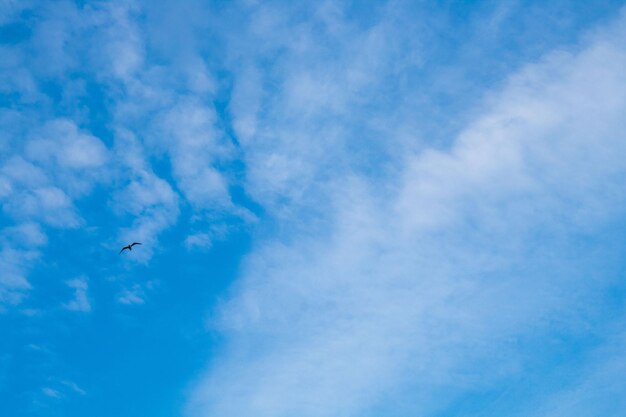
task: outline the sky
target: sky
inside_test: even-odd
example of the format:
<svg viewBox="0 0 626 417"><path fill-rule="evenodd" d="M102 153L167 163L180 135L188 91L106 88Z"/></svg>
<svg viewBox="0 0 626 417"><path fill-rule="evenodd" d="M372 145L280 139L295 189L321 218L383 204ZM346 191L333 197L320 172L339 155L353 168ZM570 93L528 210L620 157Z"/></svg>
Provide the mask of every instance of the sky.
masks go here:
<svg viewBox="0 0 626 417"><path fill-rule="evenodd" d="M626 3L619 1L377 1L177 0L59 1L0 0L0 415L10 417L338 417L624 417L626 410L626 69ZM143 244L121 254L121 247L135 241Z"/></svg>

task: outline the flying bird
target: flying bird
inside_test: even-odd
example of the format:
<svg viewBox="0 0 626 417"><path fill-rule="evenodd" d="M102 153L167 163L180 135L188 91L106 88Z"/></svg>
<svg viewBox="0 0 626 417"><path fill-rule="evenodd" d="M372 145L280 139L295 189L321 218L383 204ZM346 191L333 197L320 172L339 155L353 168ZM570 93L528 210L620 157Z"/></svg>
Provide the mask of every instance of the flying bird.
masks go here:
<svg viewBox="0 0 626 417"><path fill-rule="evenodd" d="M124 250L129 249L127 250L132 251L132 247L136 245L141 245L141 243L139 242L133 242L133 243L126 246L122 248L120 252L119 251L120 255Z"/></svg>

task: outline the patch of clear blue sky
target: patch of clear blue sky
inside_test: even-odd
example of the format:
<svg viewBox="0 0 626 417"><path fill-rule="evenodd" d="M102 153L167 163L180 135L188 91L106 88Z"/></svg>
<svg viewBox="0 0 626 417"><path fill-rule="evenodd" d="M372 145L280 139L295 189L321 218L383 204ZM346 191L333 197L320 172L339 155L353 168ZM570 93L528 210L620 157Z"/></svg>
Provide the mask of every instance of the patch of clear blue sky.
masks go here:
<svg viewBox="0 0 626 417"><path fill-rule="evenodd" d="M41 260L29 276L33 289L21 307L41 310L41 315L30 317L13 310L0 315L0 414L10 417L36 416L95 417L178 416L184 404L186 389L204 367L213 350L220 346L220 335L206 330L207 314L237 276L239 263L249 250L258 227L239 227L206 251L188 251L182 243L190 230L191 209L184 206L177 224L162 234L162 247L147 266L123 267L116 250L104 250L100 242L112 240L119 230L119 218L105 209L110 191L105 184L79 203L79 209L89 227L68 231L51 231ZM553 49L570 48L579 38L582 32L615 16L623 1L523 1L503 3L474 1L418 2L397 2L399 25L426 27L424 64L404 72L381 89L381 97L360 109L375 112L380 106L393 106L397 100L414 100L417 120L423 124L423 135L437 146L446 146L477 105L483 93L499 84L509 72ZM66 78L41 80L47 103L19 103L15 95L0 93L0 106L26 112L35 119L48 115L71 117L80 109L86 113L82 127L111 144L107 93L89 68L74 76L85 82L85 91L79 103L62 101ZM202 6L213 19L196 25L194 38L205 56L214 56L211 64L219 83L215 106L225 132L234 137L228 113L230 75L218 60L226 54L220 31L234 31L247 20L233 4L215 1ZM522 383L511 392L492 388L484 392L470 392L450 409L441 411L440 416L481 415L480 406L504 395L511 402L525 398L527 383ZM37 7L0 26L0 44L15 45L28 38L41 12L55 6ZM73 295L64 281L87 275L93 310L88 314L74 314L59 307ZM121 282L142 282L155 281L143 305L121 306L115 302ZM352 2L346 8L349 18L364 26L375 24L383 7L381 2ZM86 396L65 392L65 397L38 403L42 387L57 387L64 381L74 381L87 392ZM491 34L483 26L499 7L507 8L503 26ZM575 357L588 339L562 344L551 352ZM263 218L262 209L236 188L233 197ZM160 30L151 26L151 13L158 13L161 5L144 5L145 33ZM169 51L153 44L154 52L148 58L167 62ZM407 86L424 85L420 98L402 96ZM154 162L158 176L171 177L167 161ZM307 20L314 5L303 2L299 19ZM539 374L548 366L549 358L539 358L536 365ZM242 162L237 160L222 169L240 172ZM609 241L614 243L621 238L615 231ZM168 7L183 7L184 2L172 2ZM566 376L577 365L567 364ZM2 217L3 226L11 223Z"/></svg>

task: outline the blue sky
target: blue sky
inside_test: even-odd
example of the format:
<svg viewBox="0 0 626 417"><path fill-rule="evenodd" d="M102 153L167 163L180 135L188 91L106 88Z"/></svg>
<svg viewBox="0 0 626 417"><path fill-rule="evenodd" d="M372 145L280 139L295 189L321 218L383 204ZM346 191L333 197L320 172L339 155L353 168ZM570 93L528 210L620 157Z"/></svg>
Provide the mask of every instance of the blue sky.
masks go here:
<svg viewBox="0 0 626 417"><path fill-rule="evenodd" d="M2 416L231 417L308 416L541 417L623 416L626 412L626 304L626 136L626 7L619 1L335 1L28 1L0 0L0 409ZM119 256L119 249L133 240L144 244Z"/></svg>

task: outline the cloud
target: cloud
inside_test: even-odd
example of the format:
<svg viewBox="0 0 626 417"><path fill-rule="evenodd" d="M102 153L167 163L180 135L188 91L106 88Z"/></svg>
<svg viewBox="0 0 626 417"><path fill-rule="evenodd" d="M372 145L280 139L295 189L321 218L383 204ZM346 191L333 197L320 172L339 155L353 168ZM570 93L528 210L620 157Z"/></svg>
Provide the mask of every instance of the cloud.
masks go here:
<svg viewBox="0 0 626 417"><path fill-rule="evenodd" d="M114 203L117 210L131 214L134 219L129 227L122 230L118 240L118 245L137 241L147 245L135 254L132 259L142 262L147 262L152 255L158 235L164 230L175 223L179 214L178 197L169 184L151 172L140 172L129 182L127 186L116 193Z"/></svg>
<svg viewBox="0 0 626 417"><path fill-rule="evenodd" d="M163 146L167 151L173 166L173 172L178 183L184 194L191 203L201 207L228 207L232 205L228 190L228 182L215 166L220 160L227 161L232 157L232 145L225 139L223 134L216 128L216 116L214 110L203 105L195 100L186 100L170 108L156 124L157 133L154 138L154 143Z"/></svg>
<svg viewBox="0 0 626 417"><path fill-rule="evenodd" d="M71 199L63 190L51 184L45 172L40 168L18 156L14 156L5 163L0 169L5 188L2 208L6 213L15 218L25 220L31 219L41 221L57 227L71 227L76 225L79 219L73 207Z"/></svg>
<svg viewBox="0 0 626 417"><path fill-rule="evenodd" d="M185 245L189 248L202 248L209 249L213 244L213 240L210 234L206 233L197 233L188 236L185 240Z"/></svg>
<svg viewBox="0 0 626 417"><path fill-rule="evenodd" d="M465 393L499 383L524 368L526 350L548 333L567 334L593 313L611 283L609 255L615 248L605 234L624 213L624 141L625 85L624 18L611 28L592 35L585 45L552 51L534 65L526 65L502 84L495 75L529 56L512 48L539 50L549 45L535 7L520 22L534 21L517 36L501 36L519 29L509 21L524 7L512 1L494 8L477 6L488 18L466 19L481 27L471 38L469 24L441 23L440 11L396 1L362 5L332 1L301 3L243 1L212 8L200 1L145 3L138 1L43 5L8 0L0 2L0 25L15 21L22 33L0 46L0 91L12 108L0 110L0 205L8 223L0 237L0 309L20 303L31 287L27 276L59 229L89 226L94 205L81 212L83 200L103 184L109 205L121 224L107 245L117 247L135 240L147 243L123 261L147 263L158 248L158 238L188 212L194 230L183 242L189 248L208 248L235 228L212 226L232 217L248 222L254 217L236 201L251 199L267 221L243 267L242 276L212 322L229 340L199 384L191 406L196 415L368 415L435 415ZM591 386L615 382L623 362L615 354L606 364L592 365L581 384L545 403L556 415L572 412L577 396L588 405L606 397L599 393L583 395ZM75 296L63 307L82 312L91 311L87 278L67 281ZM150 285L130 284L116 296L121 304L144 304ZM50 398L84 390L68 381L42 389ZM491 96L465 113L459 111L487 84L493 84ZM546 13L560 31L572 19L568 12Z"/></svg>
<svg viewBox="0 0 626 417"><path fill-rule="evenodd" d="M585 336L588 341L591 334L595 341L571 360L563 361L536 380L537 386L524 393L524 401L520 401L508 414L514 416L559 417L567 416L578 417L591 415L620 416L624 407L624 389L620 376L624 373L626 362L623 354L626 341L624 331L624 317L623 311L594 323L594 329L585 329ZM578 348L575 341L562 352L567 356Z"/></svg>
<svg viewBox="0 0 626 417"><path fill-rule="evenodd" d="M237 226L233 225L215 223L205 229L207 231L193 233L187 236L185 240L185 244L188 249L201 249L208 250L213 246L215 242L226 239L229 233Z"/></svg>
<svg viewBox="0 0 626 417"><path fill-rule="evenodd" d="M318 155L314 150L304 172L291 165L284 172L299 174L294 180L311 192L303 206L276 212L305 222L311 218L311 226L258 245L245 264L241 278L211 323L229 339L197 387L189 408L190 415L293 416L375 415L437 415L466 393L488 388L513 377L524 368L528 352L548 334L571 334L582 320L600 312L596 306L614 282L613 273L606 273L607 255L616 243L601 233L625 215L626 148L619 132L624 132L626 104L626 51L621 42L626 26L623 16L616 24L596 34L575 52L556 51L521 69L487 99L484 112L468 123L447 148L425 148L408 154L398 175L380 179L358 171L335 169L333 181L325 181L326 163L310 164ZM307 134L289 136L293 145L264 133L262 144L276 138L276 147L269 146L256 157L268 164L282 148L311 150ZM321 161L352 157L341 142L326 142ZM319 205L313 213L328 213L321 219L310 215L309 200ZM262 173L248 181L272 181ZM247 118L249 129L263 122ZM301 153L284 163L296 164ZM281 186L275 193L284 197L286 189ZM294 109L305 104L290 100Z"/></svg>
<svg viewBox="0 0 626 417"><path fill-rule="evenodd" d="M140 239L154 243L161 232L175 224L179 214L180 204L190 203L195 214L205 215L213 219L224 217L250 218L249 211L232 203L229 189L235 179L228 172L236 156L236 149L228 136L219 125L213 101L214 81L209 74L206 62L191 48L182 51L180 45L170 49L157 41L163 32L162 24L172 25L171 18L180 11L165 4L140 6L134 2L121 6L105 6L94 9L94 36L101 40L110 56L106 61L113 62L120 57L128 56L132 66L118 63L120 68L111 68L109 63L95 66L102 69L103 82L111 92L109 108L115 133L115 158L123 167L119 175L123 179L113 194L112 204L117 213L127 213L137 216L137 220L120 234L120 242ZM198 3L198 13L180 22L179 35L187 30L191 20L200 25L199 15L205 8ZM167 64L159 64L146 52L158 53L162 48ZM153 254L145 249L138 260L146 263ZM163 158L168 161L167 168L156 170ZM145 12L146 22L134 17ZM164 16L168 17L164 23L159 20ZM172 58L180 54L181 60ZM117 42L118 37L125 42Z"/></svg>
<svg viewBox="0 0 626 417"><path fill-rule="evenodd" d="M4 232L5 236L11 241L27 247L36 247L44 245L47 243L47 237L43 232L39 224L30 222L6 228Z"/></svg>
<svg viewBox="0 0 626 417"><path fill-rule="evenodd" d="M8 227L2 235L3 273L5 277L0 285L4 300L11 300L9 304L18 304L30 286L26 277L33 264L39 257L40 251L47 241L47 232L44 226L55 228L75 228L85 222L75 206L75 201L84 196L97 184L107 180L109 173L109 153L105 145L97 138L78 128L74 122L66 119L52 119L42 124L29 127L12 127L12 133L18 133L24 137L23 142L9 147L8 155L0 160L0 201L4 214L16 225ZM20 117L11 119L19 125L26 122Z"/></svg>
<svg viewBox="0 0 626 417"><path fill-rule="evenodd" d="M42 392L46 397L53 398L61 398L61 396L62 396L60 392L52 388L48 387L44 387L43 389L42 387Z"/></svg>
<svg viewBox="0 0 626 417"><path fill-rule="evenodd" d="M360 8L348 11L347 5L323 2L310 6L272 2L263 4L251 3L244 5L238 12L243 16L241 26L250 29L225 37L231 55L234 83L229 108L232 114L232 123L246 166L245 184L247 192L273 214L284 212L286 219L294 208L312 210L327 203L318 200L326 196L322 188L339 177L362 171L377 171L384 176L391 158L404 153L408 141L400 139L397 130L420 110L414 101L413 94L425 94L419 89L409 94L403 94L408 87L399 80L406 80L419 62L423 50L420 39L428 35L414 19L409 24L402 8L396 3L383 3L371 14ZM398 103L392 99L399 96L403 97ZM411 142L420 143L414 134Z"/></svg>
<svg viewBox="0 0 626 417"><path fill-rule="evenodd" d="M73 381L69 381L63 380L65 381L61 381L61 384L66 386L67 387L73 392L82 396L87 395L87 392L84 390L74 382Z"/></svg>
<svg viewBox="0 0 626 417"><path fill-rule="evenodd" d="M534 404L534 411L526 411L527 415L546 417L581 417L591 415L600 415L610 417L619 417L626 406L625 394L626 390L621 382L623 376L626 371L626 360L623 354L625 346L622 333L614 340L609 341L606 345L594 352L594 357L588 363L583 365L583 371L574 378L574 382L565 383L565 388L558 389L538 404Z"/></svg>
<svg viewBox="0 0 626 417"><path fill-rule="evenodd" d="M40 257L39 247L46 244L47 240L46 236L42 231L40 226L35 223L29 222L5 228L0 236L0 312L6 308L6 306L19 304L31 286L26 277L31 265Z"/></svg>
<svg viewBox="0 0 626 417"><path fill-rule="evenodd" d="M60 169L64 169L85 174L90 172L89 170L101 167L108 162L108 152L105 146L99 139L88 133L79 131L74 122L64 119L58 119L46 123L26 145L26 154L31 160Z"/></svg>
<svg viewBox="0 0 626 417"><path fill-rule="evenodd" d="M117 301L122 304L128 305L139 304L144 304L146 295L144 291L139 284L134 284L131 289L124 289L118 296Z"/></svg>
<svg viewBox="0 0 626 417"><path fill-rule="evenodd" d="M8 246L3 246L0 252L0 313L4 310L5 306L18 304L22 299L31 286L25 276L29 268L29 264L36 260L39 255L36 251L14 249Z"/></svg>
<svg viewBox="0 0 626 417"><path fill-rule="evenodd" d="M66 380L55 378L50 378L50 382L52 383L52 386L47 386L42 388L41 390L44 396L55 399L66 399L69 393L70 394L78 395L82 396L87 395L87 392L85 391L73 381Z"/></svg>
<svg viewBox="0 0 626 417"><path fill-rule="evenodd" d="M65 386L69 388L73 393L80 395L87 395L87 391L86 391L80 387L75 382L62 380L60 383Z"/></svg>
<svg viewBox="0 0 626 417"><path fill-rule="evenodd" d="M92 308L87 294L88 290L88 280L83 277L67 281L66 283L68 287L74 290L74 299L63 305L65 309L72 311L81 312L90 312Z"/></svg>
<svg viewBox="0 0 626 417"><path fill-rule="evenodd" d="M14 19L14 25L28 27L21 36L11 40L0 48L3 64L0 69L0 91L13 97L18 106L0 111L0 151L0 202L3 212L17 224L37 224L43 234L48 236L52 229L76 228L87 222L78 208L80 200L90 195L98 185L111 187L111 206L122 222L129 220L121 229L116 244L132 240L145 241L150 248L158 248L158 237L162 231L174 225L178 218L180 197L185 198L198 208L240 215L243 211L232 204L229 194L229 181L220 170L220 164L232 161L232 145L216 126L215 112L207 96L215 88L205 62L195 53L185 54L185 64L176 67L175 73L147 58L149 39L139 15L145 12L136 1L120 4L104 3L82 7L68 2L52 7L35 7L32 3L2 3L3 10ZM161 155L164 151L172 162L173 173L155 171L152 165ZM11 282L25 281L29 268L12 268L21 274L14 273ZM133 259L146 263L153 251L145 249ZM6 253L16 245L5 238ZM30 21L24 22L23 10L29 10ZM10 265L26 264L17 260ZM98 94L90 88L98 85ZM95 127L99 136L89 130ZM174 177L171 185L166 177Z"/></svg>

